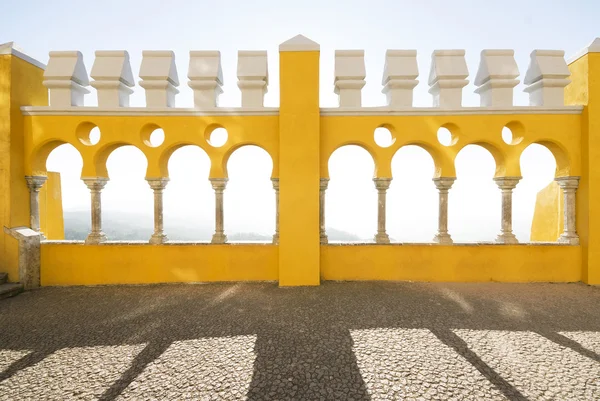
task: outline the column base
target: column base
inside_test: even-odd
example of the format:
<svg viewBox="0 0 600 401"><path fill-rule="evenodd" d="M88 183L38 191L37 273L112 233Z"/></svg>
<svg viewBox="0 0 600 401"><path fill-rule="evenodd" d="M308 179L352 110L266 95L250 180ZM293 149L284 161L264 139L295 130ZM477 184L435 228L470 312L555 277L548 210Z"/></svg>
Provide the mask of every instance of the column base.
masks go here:
<svg viewBox="0 0 600 401"><path fill-rule="evenodd" d="M211 243L216 244L225 244L227 241L227 236L224 234L214 234L212 238Z"/></svg>
<svg viewBox="0 0 600 401"><path fill-rule="evenodd" d="M558 241L560 243L564 243L572 245L579 245L580 243L579 237L577 235L567 234L564 233L559 236Z"/></svg>
<svg viewBox="0 0 600 401"><path fill-rule="evenodd" d="M149 242L151 244L162 244L168 241L168 237L164 234L153 234L150 239Z"/></svg>
<svg viewBox="0 0 600 401"><path fill-rule="evenodd" d="M391 242L387 233L377 233L374 238L376 243L379 244L388 244Z"/></svg>
<svg viewBox="0 0 600 401"><path fill-rule="evenodd" d="M320 244L328 244L328 236L326 234L322 234L321 236L320 234Z"/></svg>
<svg viewBox="0 0 600 401"><path fill-rule="evenodd" d="M99 244L107 241L107 239L106 235L102 232L98 233L89 233L85 241L85 244Z"/></svg>
<svg viewBox="0 0 600 401"><path fill-rule="evenodd" d="M515 244L519 243L516 237L513 233L505 233L498 235L496 239L495 240L496 243L511 244Z"/></svg>
<svg viewBox="0 0 600 401"><path fill-rule="evenodd" d="M433 239L433 242L439 244L453 244L453 241L450 235L446 233L447 234L441 234L439 233L435 235Z"/></svg>
<svg viewBox="0 0 600 401"><path fill-rule="evenodd" d="M279 236L278 234L274 234L272 240L272 244L276 244L275 245L279 244Z"/></svg>

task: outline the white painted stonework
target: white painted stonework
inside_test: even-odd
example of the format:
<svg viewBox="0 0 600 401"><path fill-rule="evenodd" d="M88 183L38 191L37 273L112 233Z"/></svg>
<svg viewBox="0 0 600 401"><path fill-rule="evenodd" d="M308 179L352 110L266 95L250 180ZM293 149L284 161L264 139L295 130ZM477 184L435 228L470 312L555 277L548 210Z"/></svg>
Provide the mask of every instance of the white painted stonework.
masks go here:
<svg viewBox="0 0 600 401"><path fill-rule="evenodd" d="M430 86L429 92L433 97L433 106L443 108L462 107L462 88L470 82L466 79L469 75L465 59L465 50L435 50L432 55L430 72L428 82Z"/></svg>
<svg viewBox="0 0 600 401"><path fill-rule="evenodd" d="M383 87L382 91L386 96L387 105L394 108L398 107L401 108L412 107L413 103L413 91L419 82L417 78L419 74L416 56L417 56L416 50L387 50L385 57L385 62L382 83Z"/></svg>
<svg viewBox="0 0 600 401"><path fill-rule="evenodd" d="M179 86L179 82L175 62L175 54L171 51L143 51L143 57L139 75L142 80L139 82L141 87L145 89L147 107L175 107L175 95L179 92L176 87Z"/></svg>
<svg viewBox="0 0 600 401"><path fill-rule="evenodd" d="M51 51L49 61L45 71L43 84L49 89L49 106L56 107L84 106L84 95L89 93L89 90L85 87L89 86L89 80L83 60L83 56L81 52L77 51Z"/></svg>
<svg viewBox="0 0 600 401"><path fill-rule="evenodd" d="M221 63L221 55L219 51L190 51L190 59L188 73L189 82L188 83L189 87L193 89L194 93L194 105L196 109L218 107L218 96L222 93L223 79Z"/></svg>
<svg viewBox="0 0 600 401"><path fill-rule="evenodd" d="M335 57L334 93L339 96L339 107L361 107L361 93L362 89L366 83L365 79L366 73L364 58L364 50L335 50Z"/></svg>
<svg viewBox="0 0 600 401"><path fill-rule="evenodd" d="M311 51L320 51L320 45L317 43L300 34L280 44L279 49L280 52L288 52Z"/></svg>
<svg viewBox="0 0 600 401"><path fill-rule="evenodd" d="M127 51L95 51L96 57L90 75L95 80L90 83L97 91L99 107L129 107L129 97L135 84L130 64L129 55Z"/></svg>
<svg viewBox="0 0 600 401"><path fill-rule="evenodd" d="M568 59L567 64L570 64L589 53L600 53L600 37L598 37L593 40L589 45L582 49L578 51L578 52Z"/></svg>
<svg viewBox="0 0 600 401"><path fill-rule="evenodd" d="M481 58L474 84L479 87L474 91L480 95L480 103L481 107L509 107L513 105L513 89L519 82L519 72L517 64L514 57L514 50L483 50L481 53Z"/></svg>
<svg viewBox="0 0 600 401"><path fill-rule="evenodd" d="M267 51L238 51L238 64L237 68L238 86L242 93L242 107L264 107L264 96L267 92L268 88L268 74Z"/></svg>
<svg viewBox="0 0 600 401"><path fill-rule="evenodd" d="M523 82L528 86L523 90L529 94L530 106L540 106L551 107L564 106L564 88L571 82L568 78L570 77L570 72L564 57L564 51L552 50L535 50L530 54L531 60Z"/></svg>
<svg viewBox="0 0 600 401"><path fill-rule="evenodd" d="M0 55L12 55L17 57L39 68L44 70L47 65L39 61L26 54L24 50L19 47L16 43L11 41L12 42L8 42L0 44Z"/></svg>

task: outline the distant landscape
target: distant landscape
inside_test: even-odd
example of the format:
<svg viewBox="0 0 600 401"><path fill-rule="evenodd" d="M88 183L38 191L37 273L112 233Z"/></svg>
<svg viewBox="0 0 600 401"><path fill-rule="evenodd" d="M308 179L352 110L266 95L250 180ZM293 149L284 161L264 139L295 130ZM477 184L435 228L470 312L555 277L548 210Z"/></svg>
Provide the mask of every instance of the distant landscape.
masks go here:
<svg viewBox="0 0 600 401"><path fill-rule="evenodd" d="M152 216L111 211L103 211L102 218L102 228L110 240L129 240L134 241L141 240L145 241L149 239L153 231L153 223ZM172 241L210 241L214 232L214 227L210 224L204 224L183 219L165 221L165 232ZM65 240L84 240L90 231L90 217L88 211L64 211ZM273 233L237 232L226 232L229 242L271 242ZM372 242L371 238L366 239L352 233L328 227L327 232L330 242Z"/></svg>

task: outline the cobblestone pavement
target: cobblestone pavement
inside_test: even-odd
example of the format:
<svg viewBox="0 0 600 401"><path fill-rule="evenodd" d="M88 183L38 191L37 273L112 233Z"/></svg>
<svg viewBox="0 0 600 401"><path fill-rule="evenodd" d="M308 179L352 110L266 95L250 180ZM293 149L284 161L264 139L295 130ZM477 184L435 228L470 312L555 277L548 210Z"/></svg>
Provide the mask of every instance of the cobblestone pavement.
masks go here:
<svg viewBox="0 0 600 401"><path fill-rule="evenodd" d="M549 400L600 400L600 289L579 284L497 284L395 283L327 283L314 288L279 288L273 283L45 288L0 301L0 400L130 400L151 399L202 400L394 400L398 399Z"/></svg>

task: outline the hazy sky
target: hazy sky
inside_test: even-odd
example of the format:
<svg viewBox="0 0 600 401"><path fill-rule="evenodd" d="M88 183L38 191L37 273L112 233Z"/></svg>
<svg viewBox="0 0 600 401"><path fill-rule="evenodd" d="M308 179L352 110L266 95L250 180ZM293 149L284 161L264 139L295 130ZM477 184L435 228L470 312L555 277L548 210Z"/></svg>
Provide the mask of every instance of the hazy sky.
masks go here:
<svg viewBox="0 0 600 401"><path fill-rule="evenodd" d="M383 105L385 100L380 91L385 49L417 49L421 83L415 88L415 106L430 106L431 99L426 81L433 49L465 48L471 83L463 90L463 106L477 106L479 101L472 84L482 48L513 48L523 78L532 49L564 49L569 56L599 36L600 1L471 1L465 0L328 2L307 0L302 2L262 1L113 1L93 2L4 0L0 42L14 41L32 57L47 63L49 50L81 50L89 73L95 49L124 49L129 51L133 70L137 80L142 50L165 49L175 50L181 86L176 105L187 108L193 104L192 90L186 85L189 50L221 50L225 86L220 99L221 106L239 106L241 96L236 84L237 50L268 50L270 83L265 106L278 106L278 44L300 33L321 44L321 106L337 107L337 99L333 92L333 54L336 49L364 49L367 72L366 85L362 92L364 106ZM481 148L473 147L462 151L457 161L457 181L450 194L450 230L455 240L492 240L500 230L500 193L492 180L494 165L491 155ZM428 155L417 148L405 148L394 159L395 178L388 195L388 232L397 240L428 241L434 235L437 223L437 193L431 180L432 162ZM337 151L330 160L331 180L327 200L327 225L369 237L376 231L376 194L371 180L373 165L365 151L350 148ZM226 229L230 231L252 231L271 234L274 227L274 194L269 180L271 161L260 149L242 148L233 155L230 164L230 183L225 197ZM212 190L207 180L209 159L197 148L185 148L176 152L170 163L171 181L165 193L165 225L189 211L194 224L212 224L214 205ZM108 166L111 180L103 193L103 208L148 213L152 211L152 195L144 177L146 161L140 151L121 147L110 156ZM528 240L535 193L553 179L554 159L546 149L532 145L522 159L523 179L515 191L514 228L519 240ZM63 172L64 209L89 209L89 192L78 180L81 162L76 151L62 147L52 153L48 161L48 169ZM515 105L527 105L527 98L521 84L515 88ZM144 106L143 90L138 85L131 99L132 106ZM86 105L96 105L93 91L86 99ZM193 174L186 174L186 166L195 166Z"/></svg>

